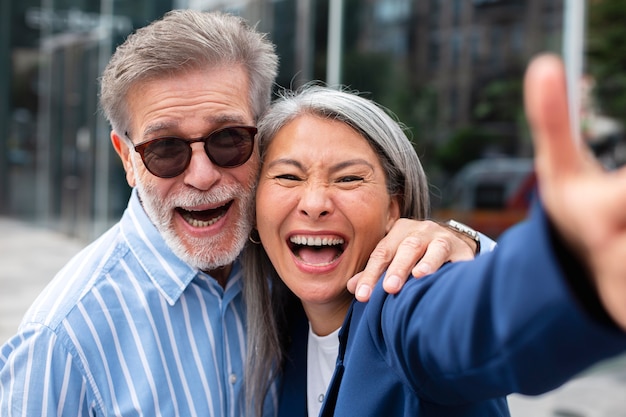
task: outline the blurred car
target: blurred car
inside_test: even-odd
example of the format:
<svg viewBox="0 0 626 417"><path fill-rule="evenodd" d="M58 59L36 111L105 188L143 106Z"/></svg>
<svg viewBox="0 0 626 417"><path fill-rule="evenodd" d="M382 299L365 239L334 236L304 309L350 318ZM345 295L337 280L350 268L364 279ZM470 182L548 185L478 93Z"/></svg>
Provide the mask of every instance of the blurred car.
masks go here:
<svg viewBox="0 0 626 417"><path fill-rule="evenodd" d="M535 189L536 179L533 168L533 160L524 158L488 158L470 162L457 173L443 192L443 203L441 207L433 211L433 219L442 220L455 219L479 231L493 239L497 239L502 232L525 217Z"/></svg>

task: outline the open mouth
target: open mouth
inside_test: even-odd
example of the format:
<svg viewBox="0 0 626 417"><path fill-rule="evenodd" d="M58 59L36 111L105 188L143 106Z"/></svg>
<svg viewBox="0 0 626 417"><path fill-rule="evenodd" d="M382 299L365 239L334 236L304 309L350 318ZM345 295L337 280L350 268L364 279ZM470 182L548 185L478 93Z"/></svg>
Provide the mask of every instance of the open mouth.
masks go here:
<svg viewBox="0 0 626 417"><path fill-rule="evenodd" d="M212 209L199 211L187 210L179 207L175 209L187 223L194 227L208 227L215 223L224 216L234 201L230 201L230 202L220 207Z"/></svg>
<svg viewBox="0 0 626 417"><path fill-rule="evenodd" d="M343 238L335 237L307 236L301 235L294 235L289 238L289 247L296 257L307 264L317 266L325 266L330 264L340 257L345 249L345 242Z"/></svg>

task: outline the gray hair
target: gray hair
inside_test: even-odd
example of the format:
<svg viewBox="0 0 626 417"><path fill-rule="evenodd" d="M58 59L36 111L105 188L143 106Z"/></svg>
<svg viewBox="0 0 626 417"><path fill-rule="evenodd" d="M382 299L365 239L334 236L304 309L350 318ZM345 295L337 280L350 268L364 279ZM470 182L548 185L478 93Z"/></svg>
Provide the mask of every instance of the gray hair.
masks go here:
<svg viewBox="0 0 626 417"><path fill-rule="evenodd" d="M389 194L398 198L400 202L401 217L424 220L429 214L429 196L427 180L420 161L412 144L404 132L403 127L392 114L374 102L354 93L310 84L295 92L282 92L277 100L259 122L258 142L262 162L272 140L285 125L302 115L313 115L343 122L359 132L377 154L384 168ZM244 275L254 296L263 296L260 302L247 306L248 326L249 330L248 363L253 371L247 377L249 386L255 388L259 394L269 387L268 382L283 361L282 341L289 337L286 333L284 311L290 297L285 295L286 288L278 276L262 246L249 244L244 251ZM273 305L274 317L267 311L269 305Z"/></svg>
<svg viewBox="0 0 626 417"><path fill-rule="evenodd" d="M403 127L392 114L376 103L354 93L310 84L295 92L283 92L259 124L258 138L262 163L266 151L272 140L280 129L300 115L310 114L343 122L360 132L377 154L385 172L389 194L400 198L401 217L416 219L426 218L429 213L429 197L427 180L420 161L411 142L404 133Z"/></svg>
<svg viewBox="0 0 626 417"><path fill-rule="evenodd" d="M247 69L250 82L249 104L257 120L270 104L273 84L277 74L278 60L273 43L267 39L265 34L260 33L250 26L240 17L220 12L202 12L190 10L174 10L165 14L163 18L139 29L117 48L101 76L100 104L105 116L115 131L122 132L126 130L131 122L126 100L128 91L139 82L150 79L155 79L181 73L189 70L207 67L211 68L224 63L241 64Z"/></svg>

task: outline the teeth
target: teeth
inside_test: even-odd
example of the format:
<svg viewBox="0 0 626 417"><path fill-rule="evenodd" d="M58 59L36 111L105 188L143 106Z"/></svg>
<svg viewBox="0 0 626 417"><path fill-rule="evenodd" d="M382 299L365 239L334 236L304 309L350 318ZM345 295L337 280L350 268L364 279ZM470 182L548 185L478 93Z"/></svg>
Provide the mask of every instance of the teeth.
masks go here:
<svg viewBox="0 0 626 417"><path fill-rule="evenodd" d="M289 241L297 245L316 246L332 246L344 244L344 240L340 238L326 238L316 237L296 236L292 236Z"/></svg>
<svg viewBox="0 0 626 417"><path fill-rule="evenodd" d="M198 227L199 228L203 227L207 227L215 223L225 215L223 214L222 214L216 217L206 221L202 221L197 219L195 219L188 213L184 213L182 216L186 222L194 227Z"/></svg>

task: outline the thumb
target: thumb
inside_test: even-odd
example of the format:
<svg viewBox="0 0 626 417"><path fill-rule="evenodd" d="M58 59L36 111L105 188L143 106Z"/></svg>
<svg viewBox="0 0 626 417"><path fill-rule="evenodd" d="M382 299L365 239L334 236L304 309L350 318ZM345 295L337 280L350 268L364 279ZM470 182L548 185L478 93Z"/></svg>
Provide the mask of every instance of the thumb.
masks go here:
<svg viewBox="0 0 626 417"><path fill-rule="evenodd" d="M538 173L544 181L557 178L561 174L576 169L577 161L578 146L572 133L569 117L565 70L563 63L557 56L546 54L539 56L532 61L527 69L524 82L524 89L525 109L532 135L535 151L535 162Z"/></svg>

